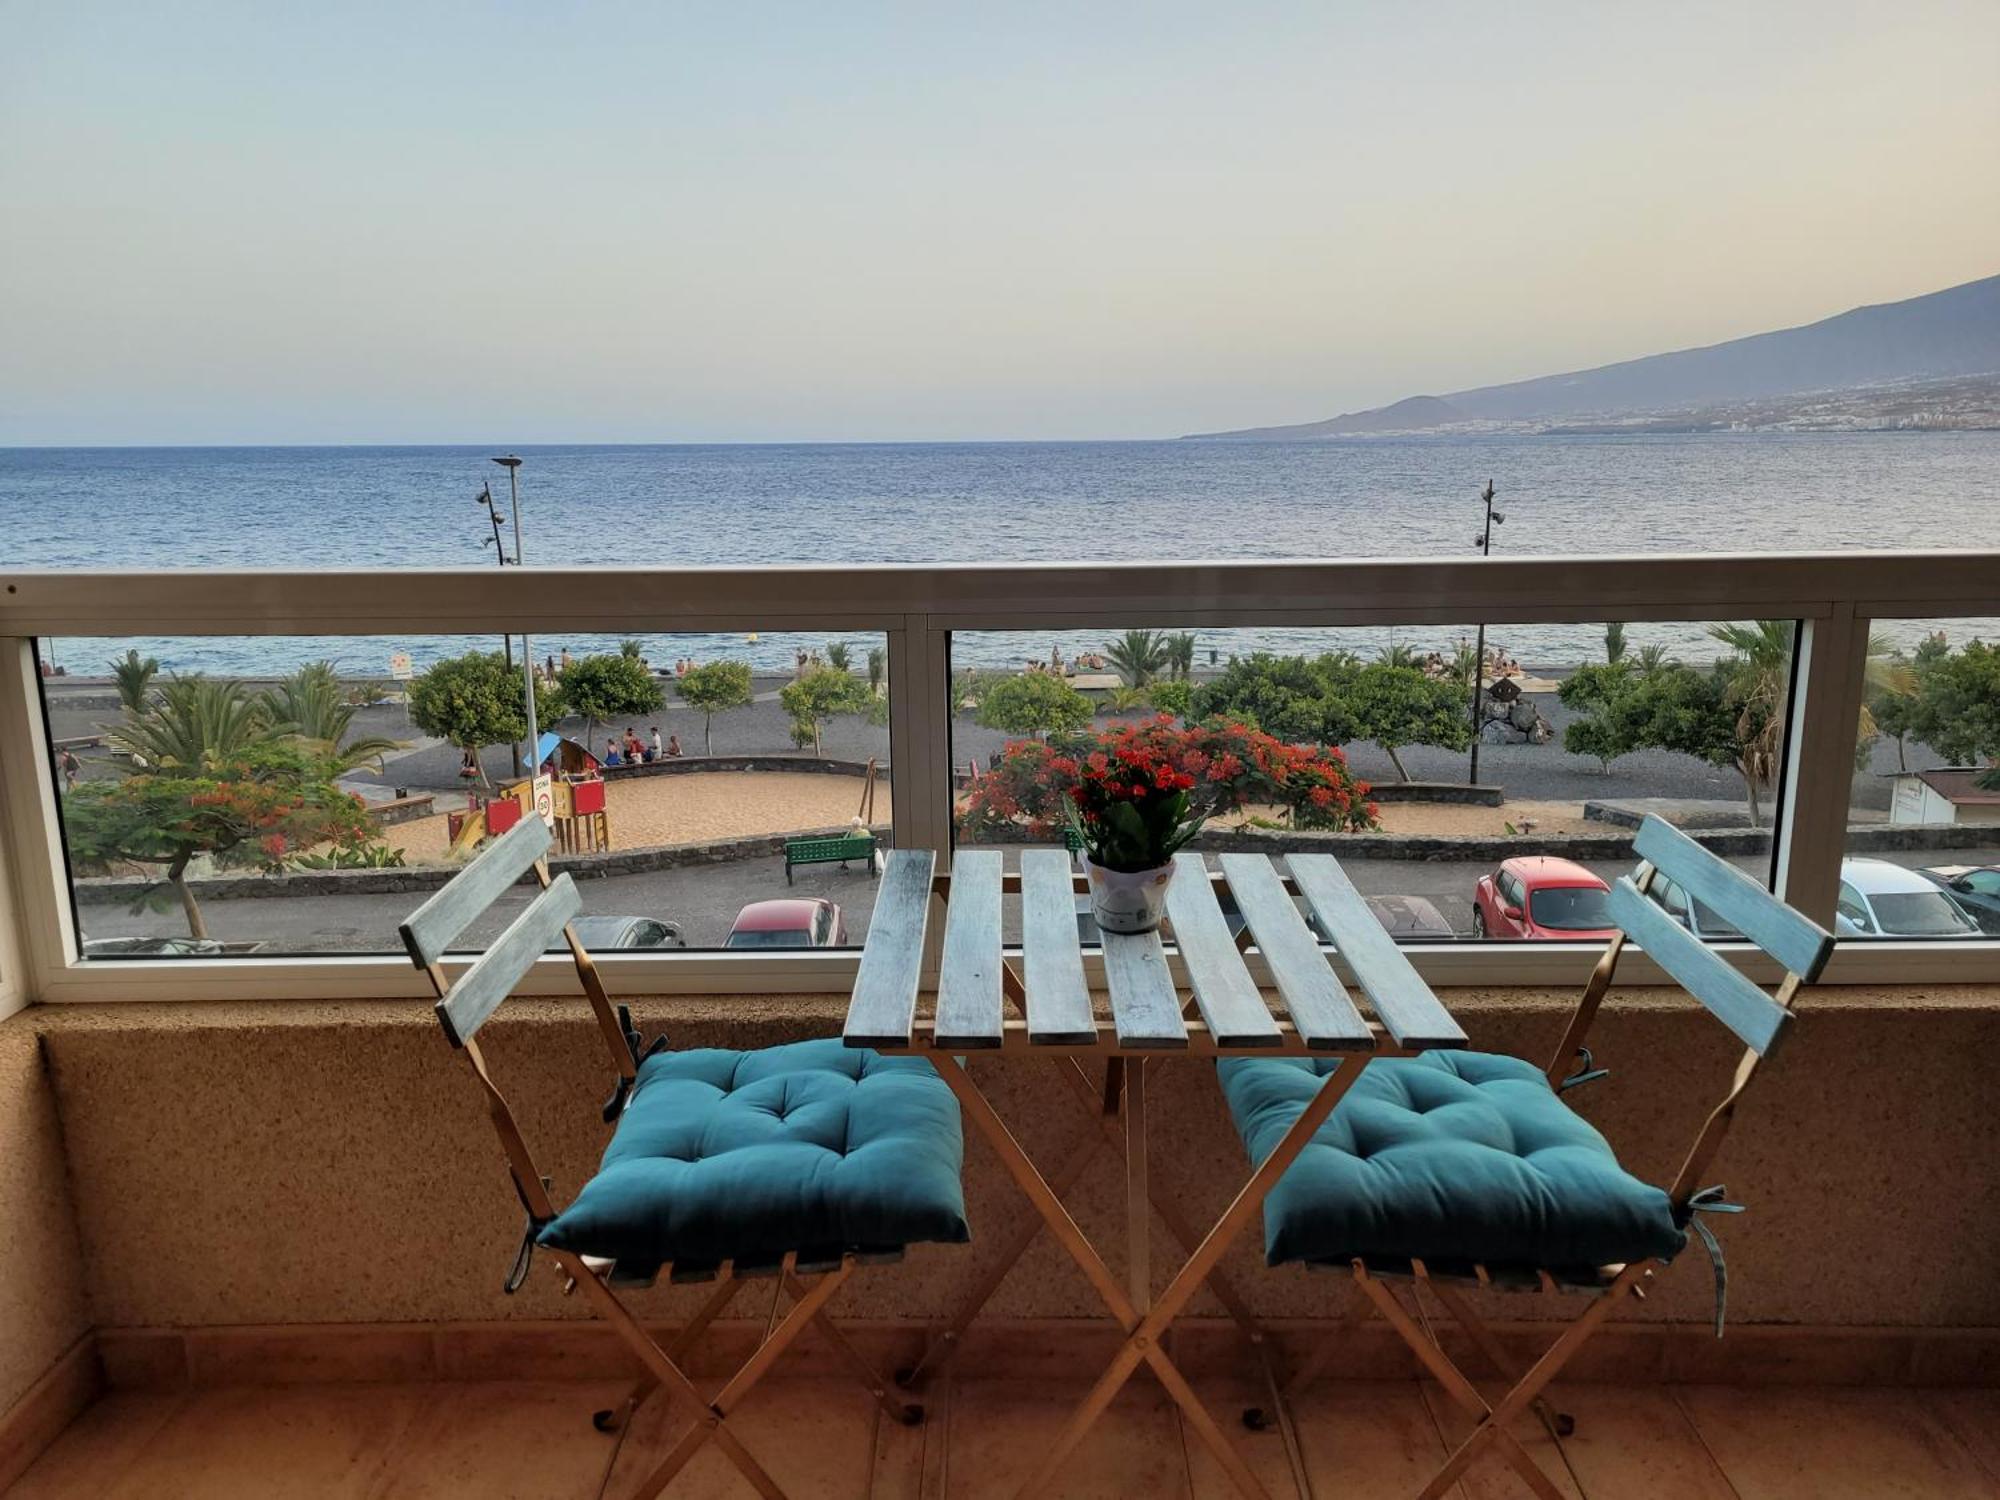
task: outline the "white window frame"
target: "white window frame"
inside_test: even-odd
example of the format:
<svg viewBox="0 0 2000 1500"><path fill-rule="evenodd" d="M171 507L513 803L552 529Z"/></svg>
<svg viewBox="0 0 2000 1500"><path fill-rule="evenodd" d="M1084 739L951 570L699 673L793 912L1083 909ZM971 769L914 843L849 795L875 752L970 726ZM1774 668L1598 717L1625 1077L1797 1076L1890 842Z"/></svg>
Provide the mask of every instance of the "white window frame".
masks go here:
<svg viewBox="0 0 2000 1500"><path fill-rule="evenodd" d="M422 976L394 956L79 961L31 640L42 637L155 635L662 634L687 631L882 634L887 644L896 842L937 849L948 867L951 846L950 639L953 632L1092 629L1588 623L1786 618L1802 622L1778 820L1777 888L1798 909L1830 922L1842 853L1868 634L1874 620L2000 614L2000 551L1930 551L1644 556L654 569L633 568L29 571L0 574L0 1010L27 1002L398 997L428 994ZM605 954L606 982L622 994L844 991L853 980L855 953L797 952ZM1581 984L1596 955L1588 946L1466 943L1410 948L1411 959L1433 984ZM1842 944L1826 978L1849 983L1989 982L2000 977L2000 941ZM567 994L575 983L567 961L542 965L529 988ZM1755 953L1727 945L1720 950L1759 978L1769 978ZM1636 953L1627 979L1642 983L1649 971Z"/></svg>

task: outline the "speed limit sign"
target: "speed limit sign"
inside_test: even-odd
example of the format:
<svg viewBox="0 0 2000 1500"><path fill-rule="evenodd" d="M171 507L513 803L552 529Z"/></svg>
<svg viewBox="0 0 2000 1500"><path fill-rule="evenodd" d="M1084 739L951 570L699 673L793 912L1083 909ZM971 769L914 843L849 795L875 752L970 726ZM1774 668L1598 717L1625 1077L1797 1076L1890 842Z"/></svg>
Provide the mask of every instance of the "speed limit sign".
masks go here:
<svg viewBox="0 0 2000 1500"><path fill-rule="evenodd" d="M535 776L533 783L534 805L537 815L552 828L554 823L553 796L553 777L545 774Z"/></svg>

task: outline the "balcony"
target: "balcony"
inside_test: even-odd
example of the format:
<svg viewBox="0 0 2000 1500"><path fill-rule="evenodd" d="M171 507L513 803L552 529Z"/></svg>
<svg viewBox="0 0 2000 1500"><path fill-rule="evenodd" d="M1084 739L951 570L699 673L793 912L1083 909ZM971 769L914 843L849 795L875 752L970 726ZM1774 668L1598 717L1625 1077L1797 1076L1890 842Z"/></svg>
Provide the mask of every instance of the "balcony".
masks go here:
<svg viewBox="0 0 2000 1500"><path fill-rule="evenodd" d="M37 643L48 638L808 630L884 641L894 843L950 851L955 835L954 636L1139 626L1323 630L1486 622L1797 620L1773 829L1745 856L1797 907L1831 923L1853 830L1854 739L1872 623L1981 615L2000 594L2000 555L1824 557L955 569L0 577L0 880L0 1223L0 1481L24 1472L23 1494L594 1494L610 1463L621 1482L666 1436L642 1423L617 1452L586 1420L623 1356L545 1271L511 1299L498 1290L520 1224L482 1108L446 1055L414 971L387 951L408 892L366 897L377 930L345 953L86 959L45 715ZM1578 1495L1978 1495L2000 1486L2000 1293L1986 1249L2000 1226L2000 1131L1987 1062L2000 1048L2000 992L1989 942L1852 937L1801 1003L1796 1040L1745 1106L1715 1175L1752 1211L1728 1224L1729 1330L1715 1341L1708 1269L1690 1254L1571 1371L1572 1437L1521 1434ZM969 1337L922 1430L877 1427L810 1339L749 1430L797 1494L997 1495L1117 1336L1071 1263L1040 1240ZM1452 1412L1346 1286L1264 1267L1252 1234L1223 1263L1284 1358L1336 1336L1352 1353L1299 1407L1303 1461L1319 1494L1411 1494L1454 1430ZM608 983L676 1047L762 1045L837 1032L856 958L840 947L792 953L705 951L606 955ZM1642 1177L1668 1176L1734 1059L1727 1037L1634 956L1591 1039L1613 1076L1576 1099ZM602 1062L558 964L494 1021L491 1054L560 1188L588 1176L601 1145ZM1418 965L1480 1048L1541 1059L1555 1047L1593 948L1465 940L1415 949ZM855 1283L839 1307L873 1354L905 1360L948 1315L1021 1201L993 1156L969 1141L965 1177L974 1244L929 1248ZM1225 1494L1157 1386L1141 1379L1075 1468L1073 1494ZM1153 1096L1154 1151L1192 1217L1218 1215L1242 1154L1211 1078L1191 1065L1166 1070ZM1251 1399L1259 1367L1206 1292L1176 1333L1175 1355L1220 1412ZM975 1062L1038 1161L1059 1161L1089 1122L1053 1081ZM1096 1238L1120 1213L1122 1182L1107 1156L1074 1189L1072 1211ZM1550 1298L1490 1295L1487 1310L1511 1345L1550 1336ZM1291 1467L1277 1433L1239 1434L1269 1488L1289 1494ZM646 1318L672 1326L696 1305L687 1289L660 1288L639 1300ZM734 1477L706 1461L674 1493L733 1493ZM808 889L866 890L864 872L800 873ZM762 1328L748 1313L717 1331L724 1356ZM1465 1495L1513 1493L1503 1470L1481 1468ZM1724 938L1717 950L1761 979L1758 962Z"/></svg>

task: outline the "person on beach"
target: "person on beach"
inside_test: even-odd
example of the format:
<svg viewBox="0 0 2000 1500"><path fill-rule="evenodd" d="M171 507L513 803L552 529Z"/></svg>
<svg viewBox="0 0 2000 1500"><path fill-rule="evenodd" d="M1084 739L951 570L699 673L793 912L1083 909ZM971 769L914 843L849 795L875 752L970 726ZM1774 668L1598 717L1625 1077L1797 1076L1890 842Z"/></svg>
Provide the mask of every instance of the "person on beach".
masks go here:
<svg viewBox="0 0 2000 1500"><path fill-rule="evenodd" d="M605 766L618 766L624 763L619 748L619 743L615 736L609 736L606 742L607 749L604 761Z"/></svg>
<svg viewBox="0 0 2000 1500"><path fill-rule="evenodd" d="M629 726L625 733L624 750L628 763L635 764L643 763L645 756L645 749L634 728Z"/></svg>
<svg viewBox="0 0 2000 1500"><path fill-rule="evenodd" d="M571 655L567 648L563 648L560 653L560 670L567 671L570 667L572 663Z"/></svg>
<svg viewBox="0 0 2000 1500"><path fill-rule="evenodd" d="M654 760L662 759L665 753L663 748L661 734L657 726L650 726L651 755Z"/></svg>
<svg viewBox="0 0 2000 1500"><path fill-rule="evenodd" d="M480 775L479 766L475 753L471 748L465 748L462 752L462 763L458 774L461 779L475 779Z"/></svg>
<svg viewBox="0 0 2000 1500"><path fill-rule="evenodd" d="M679 758L683 754L677 735L669 737L666 752L667 758Z"/></svg>
<svg viewBox="0 0 2000 1500"><path fill-rule="evenodd" d="M543 675L545 679L553 679L556 674L556 662L552 654L545 657L544 670Z"/></svg>
<svg viewBox="0 0 2000 1500"><path fill-rule="evenodd" d="M60 758L60 768L67 789L73 789L77 786L80 774L80 762L71 749L64 746Z"/></svg>

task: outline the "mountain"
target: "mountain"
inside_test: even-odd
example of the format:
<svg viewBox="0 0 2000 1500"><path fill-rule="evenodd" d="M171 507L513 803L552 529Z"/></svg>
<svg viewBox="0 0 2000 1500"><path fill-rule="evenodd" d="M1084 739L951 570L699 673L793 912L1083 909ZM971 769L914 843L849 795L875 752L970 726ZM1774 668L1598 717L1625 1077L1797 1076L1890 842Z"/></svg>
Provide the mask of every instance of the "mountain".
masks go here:
<svg viewBox="0 0 2000 1500"><path fill-rule="evenodd" d="M1375 432L1421 430L1471 422L1534 423L1668 411L1708 411L1805 393L1853 390L2000 372L2000 275L1902 301L1857 308L1811 324L1584 370L1432 396L1416 396L1382 407L1310 423L1189 435L1200 439L1290 440Z"/></svg>

